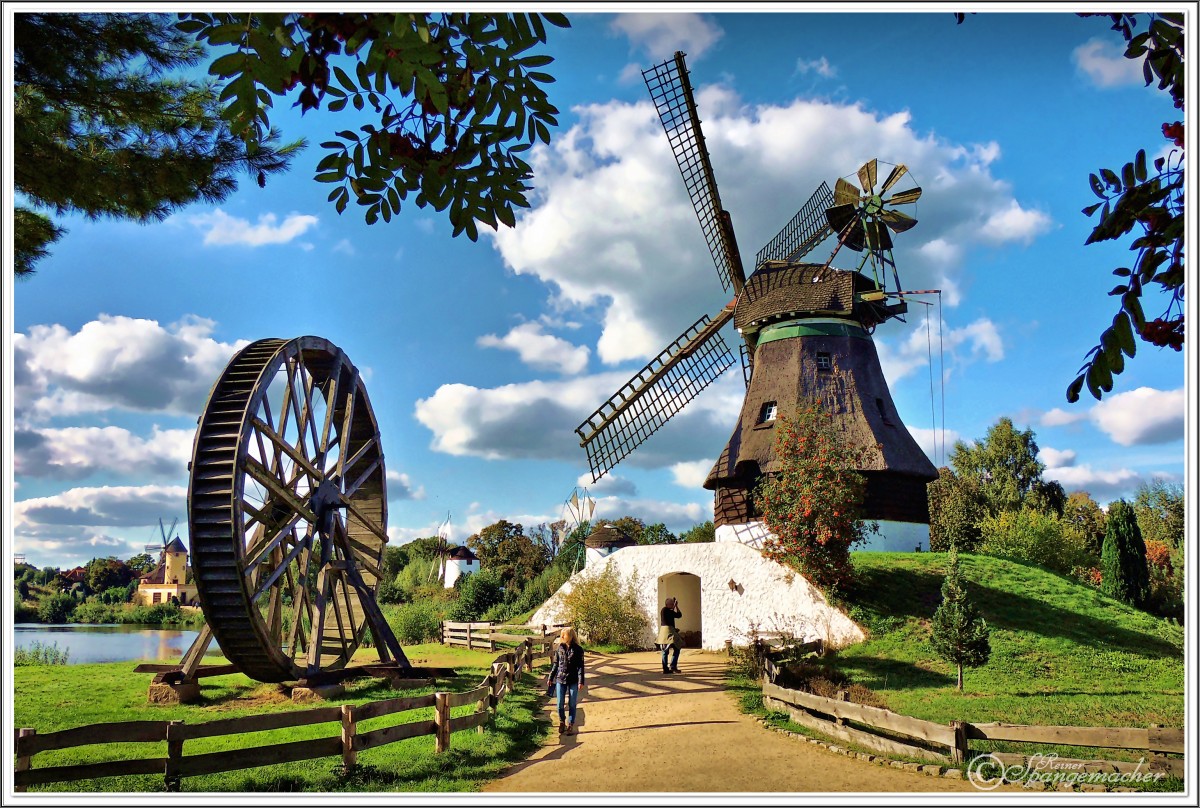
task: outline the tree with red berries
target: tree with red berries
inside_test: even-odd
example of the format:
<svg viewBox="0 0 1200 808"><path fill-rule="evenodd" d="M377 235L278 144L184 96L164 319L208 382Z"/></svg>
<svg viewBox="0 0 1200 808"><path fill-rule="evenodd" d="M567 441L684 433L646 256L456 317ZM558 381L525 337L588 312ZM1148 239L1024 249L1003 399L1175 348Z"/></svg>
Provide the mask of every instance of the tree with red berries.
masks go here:
<svg viewBox="0 0 1200 808"><path fill-rule="evenodd" d="M1076 402L1084 385L1096 400L1113 388L1113 375L1123 372L1126 358L1136 354L1135 333L1150 344L1181 351L1184 339L1184 231L1183 208L1184 184L1184 124L1180 121L1162 123L1162 135L1175 146L1168 156L1155 159L1153 175L1148 170L1145 150L1139 150L1133 161L1124 165L1120 173L1105 168L1090 176L1091 188L1100 201L1083 209L1088 217L1099 213L1099 220L1085 244L1118 239L1137 232L1129 248L1137 254L1133 267L1119 267L1112 272L1121 280L1108 294L1120 298L1120 306L1109 328L1102 332L1099 345L1093 347L1065 393L1069 402ZM1158 89L1170 93L1176 109L1184 109L1184 18L1182 13L1149 13L1145 14L1105 14L1127 42L1125 58L1141 60L1147 87L1157 79ZM1143 290L1157 285L1168 300L1163 313L1149 320L1142 307ZM1145 18L1146 30L1137 29Z"/></svg>
<svg viewBox="0 0 1200 808"><path fill-rule="evenodd" d="M222 116L253 153L269 132L273 99L294 95L302 112L322 110L369 122L335 131L334 139L321 143L325 153L316 168L316 180L335 185L328 198L341 214L352 200L363 210L366 222L389 221L411 195L417 207L447 210L454 234L478 238L477 222L494 228L515 223L515 207L526 207L532 168L520 156L536 142L548 143L559 110L549 103L544 87L555 79L543 71L553 57L531 51L547 41L546 25L568 27L563 14L408 13L272 13L236 12L211 14L183 14L177 28L224 52L209 69L224 84Z"/></svg>
<svg viewBox="0 0 1200 808"><path fill-rule="evenodd" d="M844 595L853 581L853 569L849 555L851 547L864 541L869 533L877 531L877 524L862 519L866 479L856 471L861 450L848 444L833 426L832 418L816 404L806 404L791 416L781 416L775 423L775 450L779 466L761 481L755 492L755 506L773 535L764 543L763 552L767 557L791 566L831 597Z"/></svg>

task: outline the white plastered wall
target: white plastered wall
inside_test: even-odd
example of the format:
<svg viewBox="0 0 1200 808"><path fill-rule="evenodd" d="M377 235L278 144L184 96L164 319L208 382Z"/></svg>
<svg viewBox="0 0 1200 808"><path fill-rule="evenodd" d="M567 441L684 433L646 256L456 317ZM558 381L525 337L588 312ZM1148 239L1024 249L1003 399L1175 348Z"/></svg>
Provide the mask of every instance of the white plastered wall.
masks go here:
<svg viewBox="0 0 1200 808"><path fill-rule="evenodd" d="M765 558L758 550L737 541L707 543L628 547L617 550L600 563L590 565L572 577L529 619L532 625L563 623L562 597L579 581L602 573L611 564L624 583L635 579L638 604L649 620L641 641L645 647L653 646L660 608L670 592L673 573L687 573L699 577L700 597L699 617L703 648L715 650L723 649L728 639L736 645L745 645L752 631L785 633L805 641L820 639L839 647L862 641L865 637L861 628L840 611L830 606L819 591L791 568ZM686 616L695 606L680 589L680 607Z"/></svg>

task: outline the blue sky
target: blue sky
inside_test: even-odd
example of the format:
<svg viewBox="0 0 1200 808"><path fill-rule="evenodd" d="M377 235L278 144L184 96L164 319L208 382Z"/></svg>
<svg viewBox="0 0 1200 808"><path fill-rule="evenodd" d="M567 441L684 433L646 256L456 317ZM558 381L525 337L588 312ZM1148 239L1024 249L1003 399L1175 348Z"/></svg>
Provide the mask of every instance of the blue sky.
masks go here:
<svg viewBox="0 0 1200 808"><path fill-rule="evenodd" d="M9 523L13 550L37 565L75 565L96 556L130 557L156 536L158 518L186 520L186 469L196 419L213 380L236 349L255 339L318 334L341 346L365 375L387 455L392 540L431 535L449 512L456 541L501 517L529 525L556 519L576 485L588 485L603 518L630 514L680 530L711 517L712 497L699 484L729 436L745 389L735 368L595 486L572 428L695 319L727 303L639 71L685 50L724 204L731 213L743 255L752 256L824 182L850 174L870 157L907 165L925 192L914 213L921 223L896 239L896 261L906 289L943 289L942 308L879 328L874 338L904 421L941 466L943 413L947 441L978 438L1002 415L1035 430L1049 477L1108 502L1156 475L1184 480L1185 355L1143 344L1105 402L1066 403L1063 391L1114 312L1110 269L1133 260L1124 245L1082 246L1093 224L1079 210L1092 202L1087 173L1168 148L1159 126L1180 116L1121 55L1120 37L1103 21L1062 13L977 13L958 26L951 13L573 13L570 31L551 30L552 101L563 112L551 146L534 150L534 205L513 230L454 240L442 216L411 206L390 224L367 225L353 208L339 217L312 176L321 149L312 145L292 171L259 188L251 181L220 205L195 205L153 225L65 218L68 233L32 279L12 284L7 315L15 479ZM356 121L326 113L304 116L279 103L277 124L315 144ZM1166 302L1150 297L1146 309L1154 317Z"/></svg>

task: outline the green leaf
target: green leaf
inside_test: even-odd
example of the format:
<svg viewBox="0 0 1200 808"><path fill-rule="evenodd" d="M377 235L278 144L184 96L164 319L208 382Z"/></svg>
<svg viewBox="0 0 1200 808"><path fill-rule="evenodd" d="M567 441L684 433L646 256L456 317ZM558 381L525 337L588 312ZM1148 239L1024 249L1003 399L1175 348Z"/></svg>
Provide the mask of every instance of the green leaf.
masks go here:
<svg viewBox="0 0 1200 808"><path fill-rule="evenodd" d="M1124 185L1127 189L1136 186L1135 171L1134 167L1132 163L1126 163L1122 170L1122 178Z"/></svg>
<svg viewBox="0 0 1200 808"><path fill-rule="evenodd" d="M1121 182L1118 176L1111 169L1102 168L1100 171L1105 182L1111 187L1117 190L1121 190Z"/></svg>
<svg viewBox="0 0 1200 808"><path fill-rule="evenodd" d="M1083 385L1084 379L1083 375L1079 375L1071 382L1066 391L1066 398L1069 403L1076 403L1079 399L1079 395Z"/></svg>
<svg viewBox="0 0 1200 808"><path fill-rule="evenodd" d="M1123 311L1119 311L1114 320L1114 330L1119 344L1123 352L1131 358L1135 356L1136 352L1136 342L1128 315Z"/></svg>
<svg viewBox="0 0 1200 808"><path fill-rule="evenodd" d="M1083 215L1090 217L1104 204L1101 201L1092 205L1086 207L1082 209ZM331 110L333 107L331 103L330 108Z"/></svg>
<svg viewBox="0 0 1200 808"><path fill-rule="evenodd" d="M1146 154L1144 149L1140 149L1135 158L1135 169L1138 182L1145 182L1148 176L1146 160Z"/></svg>
<svg viewBox="0 0 1200 808"><path fill-rule="evenodd" d="M333 69L336 80L347 92L355 92L358 88L357 86L347 73L340 67L335 65Z"/></svg>

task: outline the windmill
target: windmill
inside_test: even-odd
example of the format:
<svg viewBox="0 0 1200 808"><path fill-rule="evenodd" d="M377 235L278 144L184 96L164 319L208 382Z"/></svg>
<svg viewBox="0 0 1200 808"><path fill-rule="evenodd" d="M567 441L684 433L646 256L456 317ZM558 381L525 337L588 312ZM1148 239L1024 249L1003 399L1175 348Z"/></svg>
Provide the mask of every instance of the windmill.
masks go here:
<svg viewBox="0 0 1200 808"><path fill-rule="evenodd" d="M596 503L587 488L576 486L563 504L562 515L563 528L560 541L564 542L584 521L590 521L594 514ZM573 568L573 572L577 571L583 558L583 552L578 552ZM564 548L560 544L559 553Z"/></svg>
<svg viewBox="0 0 1200 808"><path fill-rule="evenodd" d="M445 520L439 525L436 536L437 540L433 562L428 580L438 580L445 581L447 559L450 553L448 542L448 527L451 520L449 511Z"/></svg>
<svg viewBox="0 0 1200 808"><path fill-rule="evenodd" d="M870 159L852 176L836 180L834 192L823 182L787 225L757 254L753 273L746 277L730 216L722 206L682 52L643 73L724 288L735 298L712 316L702 316L575 429L589 458L593 481L603 476L737 361L718 331L731 320L742 337L741 356L747 395L731 437L704 483L715 496L714 517L720 537L756 543L765 535L749 496L760 478L776 470L773 427L778 414L788 414L800 402L816 398L832 417L845 440L866 450L859 471L866 477L866 518L928 525L926 484L938 474L901 421L886 384L871 335L878 324L904 315L908 308L892 254L892 234L909 230L917 221L896 207L914 204L922 194L903 165L893 166L880 181L880 160ZM805 263L806 255L831 238L837 239L826 261ZM860 253L856 268L848 270L832 267L835 256Z"/></svg>
<svg viewBox="0 0 1200 808"><path fill-rule="evenodd" d="M164 563L167 549L172 540L179 519L177 517L173 519L170 529L164 527L162 518L159 518L158 524L161 540L160 544L150 543L144 545L144 551L148 553L157 552L159 563Z"/></svg>

